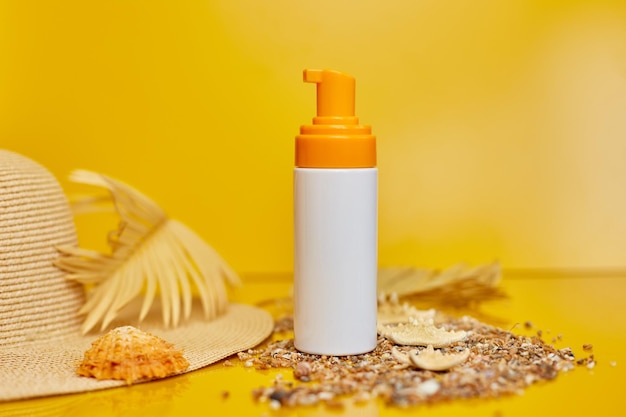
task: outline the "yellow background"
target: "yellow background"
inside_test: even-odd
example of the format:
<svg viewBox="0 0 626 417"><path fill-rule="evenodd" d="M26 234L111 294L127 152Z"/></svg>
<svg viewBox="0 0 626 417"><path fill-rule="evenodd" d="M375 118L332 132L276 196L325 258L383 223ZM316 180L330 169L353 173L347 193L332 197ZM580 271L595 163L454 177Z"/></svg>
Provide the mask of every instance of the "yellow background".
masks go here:
<svg viewBox="0 0 626 417"><path fill-rule="evenodd" d="M378 139L380 178L380 265L443 266L457 261L478 262L500 259L506 268L626 268L626 1L557 1L439 0L363 1L223 0L181 1L81 0L31 1L0 1L0 146L27 155L52 170L69 193L86 191L65 180L72 168L87 168L121 179L151 196L176 218L194 228L241 273L292 270L292 179L294 135L314 116L314 87L301 83L302 68L332 68L350 73L357 78L357 113L363 123L371 124ZM103 233L88 219L77 220L83 245L102 246Z"/></svg>

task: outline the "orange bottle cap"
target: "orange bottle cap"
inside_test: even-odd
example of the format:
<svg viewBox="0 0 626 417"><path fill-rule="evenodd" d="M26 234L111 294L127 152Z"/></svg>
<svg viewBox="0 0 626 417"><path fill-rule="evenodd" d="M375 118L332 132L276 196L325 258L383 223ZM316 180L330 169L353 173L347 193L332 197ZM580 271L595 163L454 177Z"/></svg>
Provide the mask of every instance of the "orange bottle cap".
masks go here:
<svg viewBox="0 0 626 417"><path fill-rule="evenodd" d="M317 83L317 116L313 118L313 124L300 126L300 135L296 136L296 145L295 166L306 168L363 168L376 166L376 143L375 136L371 134L371 127L367 125L360 125L358 119L355 115L355 81L352 76L333 70L314 70L306 69L304 73L304 82Z"/></svg>

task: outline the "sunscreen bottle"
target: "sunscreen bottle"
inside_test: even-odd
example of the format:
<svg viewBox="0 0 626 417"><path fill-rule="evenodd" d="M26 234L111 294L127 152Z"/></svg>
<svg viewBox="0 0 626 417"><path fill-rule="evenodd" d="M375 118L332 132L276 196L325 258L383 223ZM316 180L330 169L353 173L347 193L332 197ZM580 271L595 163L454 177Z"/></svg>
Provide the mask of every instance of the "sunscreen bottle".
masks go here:
<svg viewBox="0 0 626 417"><path fill-rule="evenodd" d="M301 352L325 355L351 355L369 352L375 348L377 341L377 190L376 141L369 126L360 124L355 114L355 80L350 75L332 70L304 70L304 81L317 84L317 113L312 125L302 125L296 140L294 187L294 229L295 233L294 274L294 345Z"/></svg>

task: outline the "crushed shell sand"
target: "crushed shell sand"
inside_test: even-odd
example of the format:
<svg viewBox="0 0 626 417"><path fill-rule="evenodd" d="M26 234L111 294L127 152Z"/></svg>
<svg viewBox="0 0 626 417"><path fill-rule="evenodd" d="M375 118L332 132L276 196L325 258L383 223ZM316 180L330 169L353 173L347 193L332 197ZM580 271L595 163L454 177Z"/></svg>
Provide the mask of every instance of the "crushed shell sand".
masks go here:
<svg viewBox="0 0 626 417"><path fill-rule="evenodd" d="M238 355L244 366L259 370L276 369L291 369L295 382L284 380L281 373L277 376L272 386L256 388L253 392L254 399L260 402L267 402L271 408L324 404L330 407L343 407L346 401L362 403L376 398L391 406L406 407L469 398L490 398L523 393L524 389L539 381L553 380L559 373L573 369L576 363L587 366L594 361L593 356L577 362L570 347L558 349L546 343L539 337L518 335L481 322L471 317L454 318L437 313L435 324L448 331L465 332L466 337L436 351L438 355L460 355L459 363L446 371L423 370L407 363L406 359L430 353L428 347L398 346L385 337L380 336L375 350L366 354L340 357L305 354L296 350L291 338L275 341L258 350L249 350ZM276 320L275 333L290 332L293 328L293 318L288 316Z"/></svg>

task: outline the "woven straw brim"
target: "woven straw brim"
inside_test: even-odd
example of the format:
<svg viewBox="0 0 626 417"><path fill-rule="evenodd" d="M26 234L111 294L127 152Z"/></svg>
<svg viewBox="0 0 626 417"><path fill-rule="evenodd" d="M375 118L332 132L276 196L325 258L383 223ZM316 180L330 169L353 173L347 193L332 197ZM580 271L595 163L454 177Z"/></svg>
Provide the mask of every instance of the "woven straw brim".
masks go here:
<svg viewBox="0 0 626 417"><path fill-rule="evenodd" d="M89 334L85 336L74 334L47 341L40 341L20 347L0 348L0 401L5 401L97 390L125 385L125 382L112 380L98 381L92 378L77 376L76 371L84 353L99 334ZM196 370L236 353L256 346L268 337L273 329L273 319L268 312L253 306L231 303L225 314L211 321L204 320L202 310L194 309L191 318L174 329L164 328L158 311L149 315L141 324L134 324L136 327L160 337L173 344L178 349L182 350L190 365L184 372ZM132 323L137 319L123 316L113 326ZM128 309L135 316L138 309L132 306Z"/></svg>

